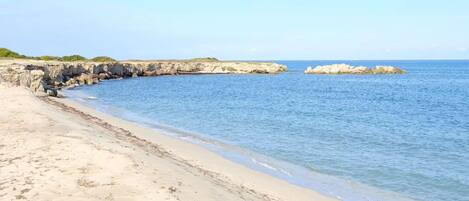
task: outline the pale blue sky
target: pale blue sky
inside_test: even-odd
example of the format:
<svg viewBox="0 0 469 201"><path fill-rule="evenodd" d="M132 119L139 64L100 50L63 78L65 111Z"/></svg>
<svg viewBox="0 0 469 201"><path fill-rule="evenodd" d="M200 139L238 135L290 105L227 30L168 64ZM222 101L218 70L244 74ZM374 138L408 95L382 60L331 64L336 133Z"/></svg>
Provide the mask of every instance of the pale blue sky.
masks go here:
<svg viewBox="0 0 469 201"><path fill-rule="evenodd" d="M88 57L107 55L120 59L172 59L212 56L224 59L262 60L267 59L460 59L469 59L469 1L465 0L438 1L430 0L391 0L387 1L367 0L344 1L334 0L235 0L231 1L213 0L181 1L183 0L163 1L137 0L0 0L0 47L6 47L24 54L35 56L49 54L58 55L81 54Z"/></svg>

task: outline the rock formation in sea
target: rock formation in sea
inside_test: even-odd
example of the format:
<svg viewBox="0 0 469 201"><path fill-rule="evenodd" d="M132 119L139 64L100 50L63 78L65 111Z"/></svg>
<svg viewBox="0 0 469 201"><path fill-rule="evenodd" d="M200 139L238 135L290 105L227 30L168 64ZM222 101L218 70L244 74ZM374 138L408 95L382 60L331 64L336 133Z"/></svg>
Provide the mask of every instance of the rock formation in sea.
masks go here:
<svg viewBox="0 0 469 201"><path fill-rule="evenodd" d="M345 64L333 64L331 65L318 66L314 68L310 67L309 67L303 72L306 74L403 74L406 72L405 71L397 67L389 66L377 66L374 68L370 68L363 66L353 66Z"/></svg>
<svg viewBox="0 0 469 201"><path fill-rule="evenodd" d="M35 92L46 92L50 94L57 94L55 93L46 91L73 87L81 85L89 85L98 83L102 80L142 76L176 75L181 74L238 74L257 73L270 74L279 73L287 71L287 67L283 65L273 63L261 62L209 61L211 62L197 61L133 61L111 62L70 62L11 59L5 60L0 60L0 81L4 81L20 86L24 86Z"/></svg>

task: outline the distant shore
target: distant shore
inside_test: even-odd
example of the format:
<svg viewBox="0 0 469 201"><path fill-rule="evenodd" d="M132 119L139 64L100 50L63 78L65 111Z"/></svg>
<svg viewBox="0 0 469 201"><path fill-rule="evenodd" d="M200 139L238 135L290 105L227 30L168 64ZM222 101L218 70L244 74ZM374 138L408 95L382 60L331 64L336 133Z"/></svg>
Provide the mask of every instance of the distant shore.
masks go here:
<svg viewBox="0 0 469 201"><path fill-rule="evenodd" d="M68 99L60 99L34 95L24 88L8 86L0 84L0 101L4 108L0 113L1 122L0 127L4 132L0 137L2 141L2 162L0 168L2 181L9 181L8 185L2 184L2 198L11 199L46 200L55 199L78 200L82 199L91 200L107 199L112 200L282 200L315 200L319 201L334 200L311 190L296 186L263 173L257 172L230 161L199 146L164 135L130 122L101 113Z"/></svg>

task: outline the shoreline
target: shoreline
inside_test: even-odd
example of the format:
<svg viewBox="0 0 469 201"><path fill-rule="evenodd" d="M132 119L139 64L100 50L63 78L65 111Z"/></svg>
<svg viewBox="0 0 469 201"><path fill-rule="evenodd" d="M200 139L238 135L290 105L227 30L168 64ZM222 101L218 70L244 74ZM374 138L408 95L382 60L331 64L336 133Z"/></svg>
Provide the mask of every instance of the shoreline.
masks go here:
<svg viewBox="0 0 469 201"><path fill-rule="evenodd" d="M68 98L56 99L58 98L43 97L47 100L57 101L54 103L49 103L54 105L58 103L70 108L81 115L90 116L103 123L104 126L112 126L119 130L126 130L122 132L130 135L134 134L133 138L140 140L146 143L155 144L161 148L161 151L171 154L175 157L180 157L181 162L192 163L192 167L196 167L202 171L207 171L207 174L224 175L228 181L244 183L249 190L257 189L261 186L265 187L273 184L281 188L276 190L270 189L271 192L281 192L281 189L294 187L288 190L298 191L298 193L305 194L314 193L305 197L295 197L295 200L322 200L321 194L310 189L291 184L286 181L258 171L245 167L242 165L227 159L217 153L211 151L199 144L192 143L178 138L160 133L150 128L141 125L137 122L130 121L107 114ZM241 173L242 177L238 178L237 173ZM262 195L263 197L267 197L271 193ZM279 200L288 200L287 196ZM327 197L325 200L335 200ZM276 200L274 197L267 200ZM227 172L235 173L226 175ZM294 192L291 196L297 196ZM113 126L118 123L120 126ZM250 185L247 183L254 182Z"/></svg>
<svg viewBox="0 0 469 201"><path fill-rule="evenodd" d="M307 191L312 191L324 197L335 197L341 199L361 200L374 199L394 200L394 195L385 195L391 192L383 191L356 182L338 178L333 178L328 175L323 175L300 166L281 161L273 160L267 156L253 157L246 155L237 155L225 150L221 147L211 148L210 145L206 146L200 143L164 134L166 132L149 127L141 122L117 116L82 103L75 100L67 99L59 99L46 96L36 91L35 95L52 105L62 105L59 107L70 112L78 114L86 119L91 120L95 119L100 121L94 123L114 132L123 132L123 135L128 135L134 133L129 130L133 129L145 133L141 136L133 135L129 137L134 137L145 142L157 143L162 137L165 142L169 138L180 142L168 149L173 149L182 146L186 143L195 146L200 147L202 151L198 155L196 160L203 158L208 154L203 151L215 154L214 158L218 158L235 165L239 166L235 171L243 168L248 170L242 178L235 178L240 175L231 175L227 177L230 184L233 177L238 180L233 183L245 183L246 178L259 177L249 172L255 172L268 177L279 180L289 185L295 186ZM43 84L52 77L59 80L59 77L69 75L66 69L70 67L62 66L67 62L39 62L39 66L32 65L34 69L27 63L32 62L28 60L25 66L19 66L19 69L23 68L24 72L20 71L13 71L9 68L6 68L7 78L11 78L20 79L20 81L13 81L14 85L21 85L26 87L30 91L35 92L35 89L41 89L34 84ZM256 62L252 64L259 65L251 68L247 71L232 72L220 71L213 69L206 71L196 68L188 71L180 69L184 67L163 67L165 73L147 74L151 76L178 75L200 75L235 74L266 74L276 74L277 71L263 71L269 68L261 65L278 65L273 63ZM96 64L92 62L78 63L68 63L74 71L82 67L85 64L90 66L85 66L86 71L79 73L80 77L71 79L80 79L84 75L88 75L87 79L95 78L86 73L96 73L96 68L103 68L106 72L118 77L109 80L116 80L124 78L132 78L129 73L141 68L140 64L150 65L143 68L144 70L155 64L150 62L172 62L170 61L135 61L131 65L133 70L129 70L124 68L116 72L112 68L121 67L111 65L110 69L106 69L106 63ZM202 161L201 169L217 172L225 172L224 168L213 166L211 161ZM268 179L262 179L264 183L254 182L253 187L249 190L257 189L261 186L269 185ZM177 156L183 156L189 160L193 160L192 156L184 151L178 151ZM97 84L101 79L97 82L91 81L79 81L79 83L88 85ZM193 62L171 61L178 63L201 63L199 62ZM262 197L268 197L272 193L267 193L259 196ZM55 68L58 68L58 76L54 76ZM223 62L211 62L209 63L217 65ZM248 152L255 156L259 155L254 152ZM26 84L23 84L23 77L27 80ZM285 196L282 200L288 199L290 196ZM35 75L39 72L43 72L39 76ZM4 67L9 67L8 66L0 66L0 70ZM115 129L112 125L119 125ZM124 125L125 128L118 127ZM168 143L173 143L170 139ZM296 176L292 176L291 171ZM189 161L182 160L184 163ZM257 70L258 67L263 70ZM238 158L240 156L247 158ZM328 177L332 179L323 179ZM72 86L80 86L76 84ZM108 122L113 121L114 124ZM138 129L133 127L141 127ZM230 164L224 164L225 166ZM47 65L40 67L45 64ZM263 159L260 161L256 160Z"/></svg>
<svg viewBox="0 0 469 201"><path fill-rule="evenodd" d="M197 195L203 200L216 200L222 197L229 200L237 200L235 198L253 200L315 200L320 201L335 200L308 189L297 186L263 173L255 171L226 159L221 156L202 147L185 141L161 134L132 122L127 121L99 112L68 99L60 99L43 96L35 96L24 88L0 86L0 89L7 100L1 101L11 108L19 110L16 99L24 99L23 102L32 103L32 107L37 109L51 121L62 121L57 116L66 116L64 124L73 124L79 122L90 129L90 133L98 134L107 133L112 133L114 140L123 141L129 144L133 149L145 153L134 157L161 157L163 161L184 168L186 172L196 176L195 180L202 180L207 185L196 187L202 190L217 189L226 193ZM77 183L94 189L94 183ZM192 180L184 178L181 174L180 182L185 183ZM6 127L10 134L15 135L14 128ZM169 194L177 194L173 188L168 189ZM19 113L28 112L29 108L23 108L27 111L8 111ZM156 162L146 159L142 164ZM15 118L11 121L19 120L23 122L28 120ZM28 188L27 192L22 192L21 196L29 191L35 190ZM37 128L31 127L35 132L39 132ZM10 148L2 144L2 149ZM180 192L181 200L183 196L185 192ZM95 139L98 136L86 136ZM113 149L122 149L119 145ZM13 93L20 93L19 97ZM2 120L2 127L6 126ZM40 197L42 193L35 193ZM91 160L91 163L100 162ZM13 116L7 114L7 118ZM12 194L7 192L7 196Z"/></svg>
<svg viewBox="0 0 469 201"><path fill-rule="evenodd" d="M141 126L149 129L156 133L201 147L231 162L244 167L250 170L259 172L296 186L317 192L328 197L337 198L341 200L354 200L358 201L363 200L402 201L411 201L412 199L400 194L368 185L355 181L321 173L307 168L303 166L282 160L276 159L270 156L257 153L248 149L236 146L222 140L212 138L201 133L196 133L161 123L156 123L151 120L130 111L108 105L97 105L92 102L98 99L85 93L80 93L76 94L72 92L70 93L65 93L65 99L58 99L85 107L102 114ZM92 99L87 98L92 97Z"/></svg>

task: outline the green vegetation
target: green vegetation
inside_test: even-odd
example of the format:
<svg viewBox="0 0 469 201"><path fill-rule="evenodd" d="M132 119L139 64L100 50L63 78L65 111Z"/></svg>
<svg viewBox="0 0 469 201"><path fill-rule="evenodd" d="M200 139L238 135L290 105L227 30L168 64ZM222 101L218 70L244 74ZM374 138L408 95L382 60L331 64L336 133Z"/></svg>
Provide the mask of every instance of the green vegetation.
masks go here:
<svg viewBox="0 0 469 201"><path fill-rule="evenodd" d="M51 56L45 55L46 56L42 56L35 58L39 60L50 61L54 60L59 61L63 59L60 57L55 56Z"/></svg>
<svg viewBox="0 0 469 201"><path fill-rule="evenodd" d="M22 55L19 54L6 48L0 48L0 57L11 58L26 58L26 56Z"/></svg>
<svg viewBox="0 0 469 201"><path fill-rule="evenodd" d="M196 58L190 59L190 61L201 62L213 62L220 61L216 58L212 57L207 57L205 58Z"/></svg>
<svg viewBox="0 0 469 201"><path fill-rule="evenodd" d="M62 57L62 61L66 61L70 62L77 61L85 61L88 59L84 57L79 55L71 55L69 56L64 56Z"/></svg>
<svg viewBox="0 0 469 201"><path fill-rule="evenodd" d="M110 57L104 56L100 56L98 57L92 58L91 61L98 62L112 62L116 61L116 60Z"/></svg>
<svg viewBox="0 0 469 201"><path fill-rule="evenodd" d="M16 52L10 50L6 48L0 48L0 58L14 58L31 59L49 61L64 61L68 62L79 61L84 61L105 62L113 62L117 60L107 56L102 56L96 57L90 60L82 56L78 55L62 56L64 57L45 55L46 56L33 57L22 55Z"/></svg>

